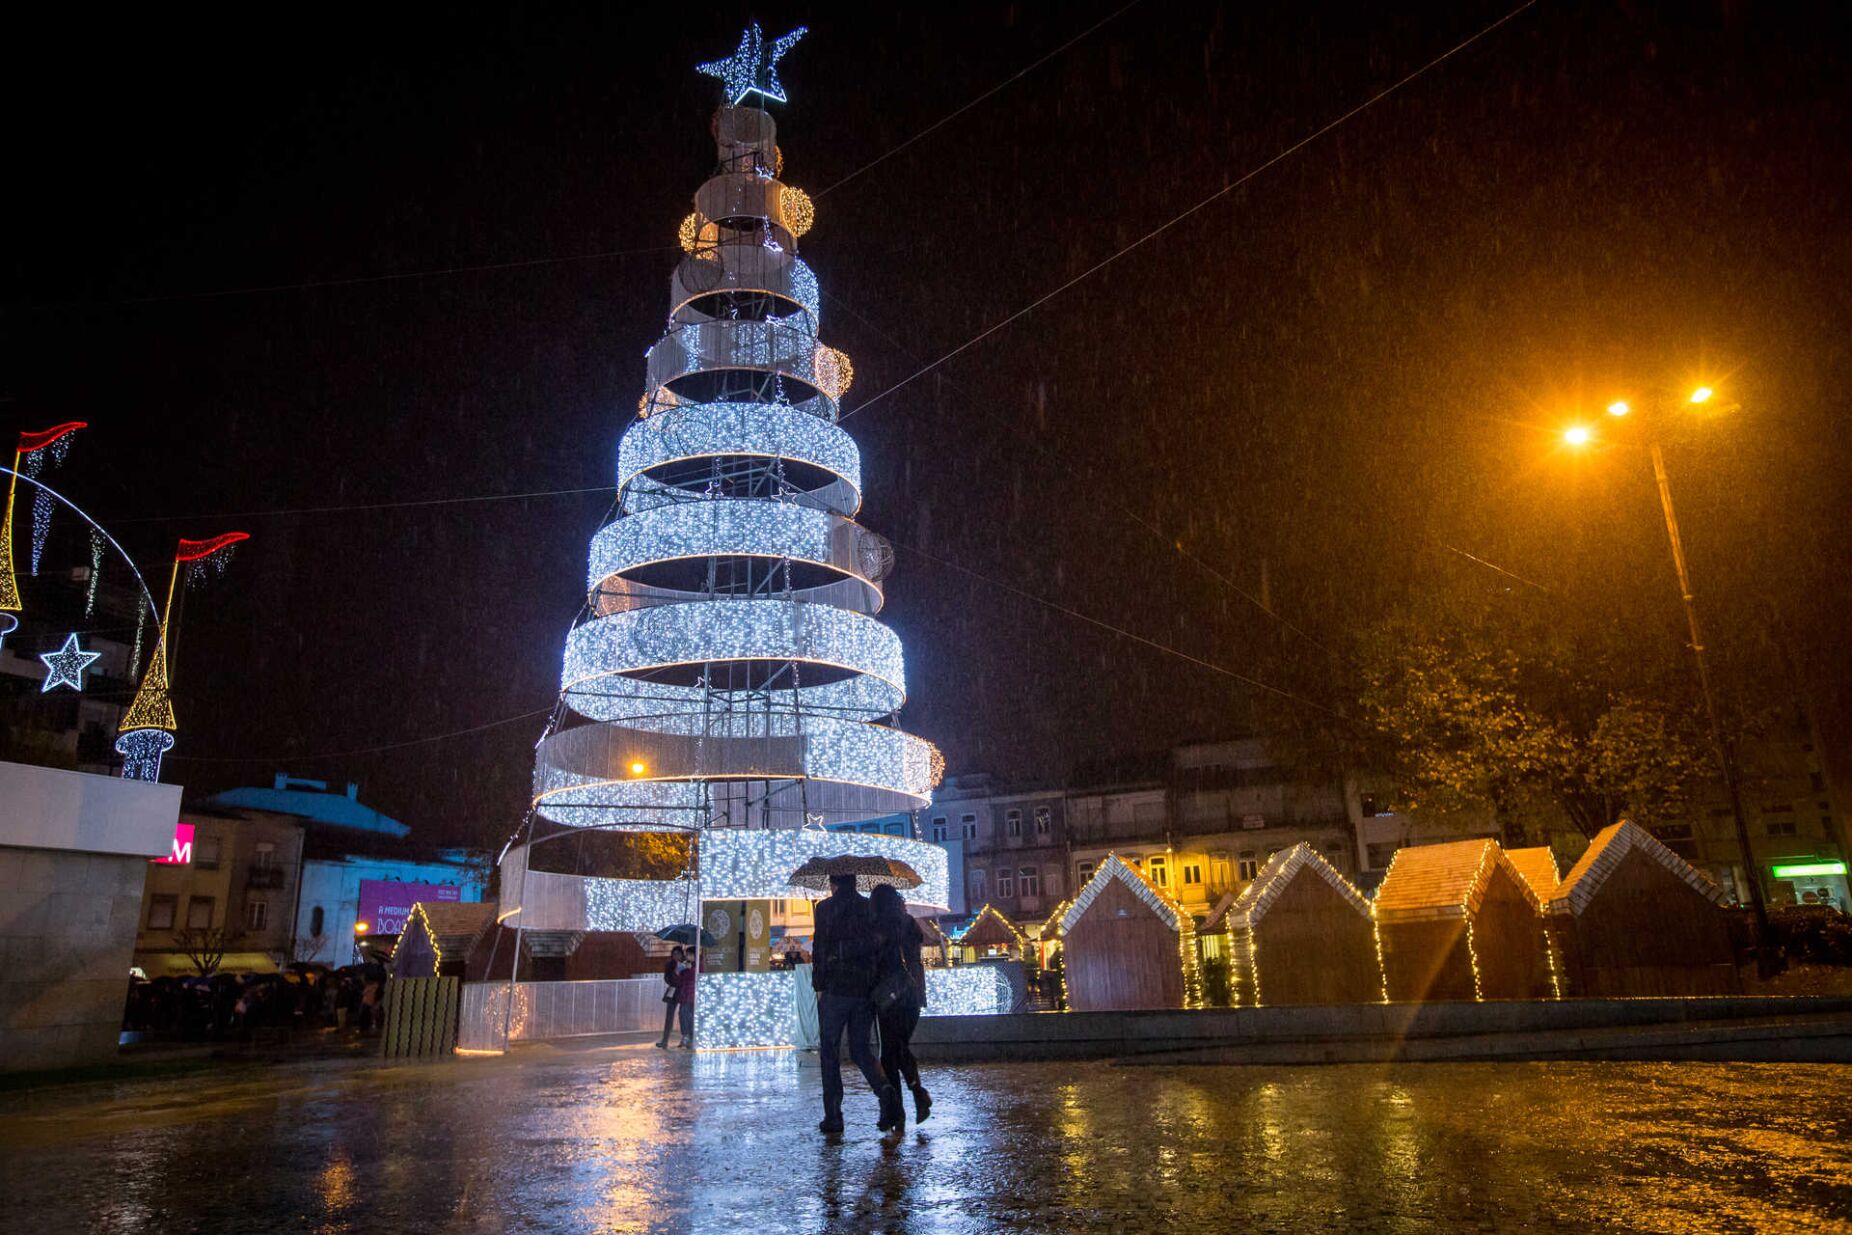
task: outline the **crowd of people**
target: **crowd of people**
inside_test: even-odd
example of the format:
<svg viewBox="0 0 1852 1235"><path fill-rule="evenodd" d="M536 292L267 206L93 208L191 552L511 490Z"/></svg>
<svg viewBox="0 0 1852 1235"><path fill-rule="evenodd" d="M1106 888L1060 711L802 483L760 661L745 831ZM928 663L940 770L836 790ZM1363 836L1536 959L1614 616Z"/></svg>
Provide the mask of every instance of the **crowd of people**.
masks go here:
<svg viewBox="0 0 1852 1235"><path fill-rule="evenodd" d="M383 1011L386 976L381 965L357 965L338 970L309 966L286 973L250 974L215 973L207 976L131 978L122 1027L124 1031L169 1040L236 1040L261 1029L354 1031L367 1036L378 1029Z"/></svg>

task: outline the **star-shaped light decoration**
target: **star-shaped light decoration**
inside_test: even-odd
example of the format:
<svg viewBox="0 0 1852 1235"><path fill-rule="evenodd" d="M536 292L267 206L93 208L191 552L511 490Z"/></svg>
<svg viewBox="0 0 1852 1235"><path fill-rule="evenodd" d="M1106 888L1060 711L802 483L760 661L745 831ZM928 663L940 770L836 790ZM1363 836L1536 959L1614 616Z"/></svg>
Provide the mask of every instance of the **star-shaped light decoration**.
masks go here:
<svg viewBox="0 0 1852 1235"><path fill-rule="evenodd" d="M82 650L78 643L78 635L72 632L58 651L39 655L49 671L42 685L40 693L46 693L61 685L68 685L79 692L83 691L83 674L92 662L100 658L101 654Z"/></svg>
<svg viewBox="0 0 1852 1235"><path fill-rule="evenodd" d="M807 27L798 27L770 44L769 52L760 26L755 20L743 34L737 51L731 58L698 65L696 71L721 79L729 104L737 106L750 94L757 93L771 101L786 102L787 98L776 72L777 63L807 31Z"/></svg>

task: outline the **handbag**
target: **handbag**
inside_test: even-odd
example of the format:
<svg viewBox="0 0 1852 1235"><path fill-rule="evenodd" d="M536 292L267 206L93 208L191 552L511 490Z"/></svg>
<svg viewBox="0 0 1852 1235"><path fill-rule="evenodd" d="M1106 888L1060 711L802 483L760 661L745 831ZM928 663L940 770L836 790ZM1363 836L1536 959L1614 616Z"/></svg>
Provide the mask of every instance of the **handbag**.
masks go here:
<svg viewBox="0 0 1852 1235"><path fill-rule="evenodd" d="M914 993L911 978L905 967L891 970L877 982L870 996L878 1012L886 1012L895 1007L903 997L909 997Z"/></svg>

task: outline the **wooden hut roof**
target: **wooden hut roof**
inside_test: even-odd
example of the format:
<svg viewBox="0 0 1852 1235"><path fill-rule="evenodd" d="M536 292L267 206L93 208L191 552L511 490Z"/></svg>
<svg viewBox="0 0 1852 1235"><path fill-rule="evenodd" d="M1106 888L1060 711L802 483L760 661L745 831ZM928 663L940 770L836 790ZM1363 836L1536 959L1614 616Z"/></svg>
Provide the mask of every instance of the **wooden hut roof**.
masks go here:
<svg viewBox="0 0 1852 1235"><path fill-rule="evenodd" d="M1645 829L1624 819L1598 833L1582 856L1562 881L1549 903L1550 913L1581 914L1602 885L1630 852L1639 851L1716 904L1722 904L1723 893L1705 874L1675 854Z"/></svg>
<svg viewBox="0 0 1852 1235"><path fill-rule="evenodd" d="M1234 928L1249 928L1259 922L1297 876L1304 871L1309 871L1329 884L1363 916L1370 916L1370 904L1355 887L1308 843L1300 842L1273 855L1267 862L1254 881L1245 888L1228 913L1228 924Z"/></svg>
<svg viewBox="0 0 1852 1235"><path fill-rule="evenodd" d="M1493 871L1502 866L1538 909L1542 903L1494 839L1472 839L1440 844L1397 849L1376 896L1373 909L1378 920L1388 921L1469 916L1478 909Z"/></svg>
<svg viewBox="0 0 1852 1235"><path fill-rule="evenodd" d="M460 960L466 957L476 942L494 922L496 905L490 902L421 902L413 904L391 955L396 958L414 924L418 924L432 942L434 954L440 964L446 956Z"/></svg>
<svg viewBox="0 0 1852 1235"><path fill-rule="evenodd" d="M1022 946L1027 943L1026 935L1006 916L987 902L966 928L952 941L962 946L977 946L993 943L1016 946ZM995 925L989 930L984 929L987 922Z"/></svg>
<svg viewBox="0 0 1852 1235"><path fill-rule="evenodd" d="M1235 893L1224 893L1217 901L1206 918L1202 926L1198 928L1198 934L1215 934L1224 932L1228 926L1228 918L1237 901Z"/></svg>
<svg viewBox="0 0 1852 1235"><path fill-rule="evenodd" d="M1513 865L1541 902L1547 904L1555 893L1561 881L1561 873L1554 853L1547 845L1506 851L1508 857Z"/></svg>
<svg viewBox="0 0 1852 1235"><path fill-rule="evenodd" d="M1062 922L1072 900L1063 900L1040 925L1037 936L1039 941L1046 942L1059 939L1062 933Z"/></svg>
<svg viewBox="0 0 1852 1235"><path fill-rule="evenodd" d="M1099 866L1091 880L1077 893L1060 922L1060 929L1064 934L1072 929L1104 889L1114 880L1123 882L1167 924L1176 931L1193 930L1194 924L1190 916L1179 904L1155 887L1141 872L1113 854L1109 854Z"/></svg>
<svg viewBox="0 0 1852 1235"><path fill-rule="evenodd" d="M428 932L441 950L460 954L469 948L494 919L495 904L484 902L421 902L414 903L410 917L422 917Z"/></svg>

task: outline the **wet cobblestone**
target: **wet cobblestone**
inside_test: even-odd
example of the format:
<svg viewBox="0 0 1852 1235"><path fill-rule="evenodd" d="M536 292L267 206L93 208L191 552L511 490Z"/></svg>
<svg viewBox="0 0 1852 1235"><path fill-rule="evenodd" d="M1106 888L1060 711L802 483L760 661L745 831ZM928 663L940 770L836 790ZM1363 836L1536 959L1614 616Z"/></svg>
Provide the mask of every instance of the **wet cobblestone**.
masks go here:
<svg viewBox="0 0 1852 1235"><path fill-rule="evenodd" d="M933 1119L894 1141L875 1133L873 1099L851 1085L848 1136L828 1144L815 1132L820 1090L814 1061L780 1052L690 1058L631 1047L413 1065L329 1063L34 1091L0 1097L0 1230L43 1232L883 1232L904 1233L1222 1231L1852 1231L1852 1068L1804 1065L1556 1064L1263 1068L1027 1064L948 1067L932 1073Z"/></svg>

